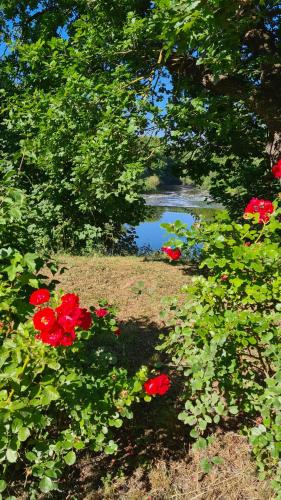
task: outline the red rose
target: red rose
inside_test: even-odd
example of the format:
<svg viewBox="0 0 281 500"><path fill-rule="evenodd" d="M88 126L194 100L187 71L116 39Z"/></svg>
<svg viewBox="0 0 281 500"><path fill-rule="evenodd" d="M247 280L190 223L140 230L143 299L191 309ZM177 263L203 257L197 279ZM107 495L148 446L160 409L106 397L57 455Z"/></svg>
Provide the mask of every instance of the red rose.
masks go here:
<svg viewBox="0 0 281 500"><path fill-rule="evenodd" d="M272 173L275 178L281 178L281 158L272 168Z"/></svg>
<svg viewBox="0 0 281 500"><path fill-rule="evenodd" d="M181 256L181 252L180 250L176 248L177 249L173 249L170 247L162 247L161 250L169 256L171 260L178 260Z"/></svg>
<svg viewBox="0 0 281 500"><path fill-rule="evenodd" d="M78 326L84 330L88 330L92 323L92 318L90 313L87 309L78 307L71 308L69 304L64 304L64 302L61 306L57 307L56 311L58 315L58 322L63 328L66 332L70 333L74 332L74 328Z"/></svg>
<svg viewBox="0 0 281 500"><path fill-rule="evenodd" d="M62 304L66 305L73 308L79 306L79 299L78 295L70 293L66 294L61 297Z"/></svg>
<svg viewBox="0 0 281 500"><path fill-rule="evenodd" d="M60 306L56 307L56 309L55 310L59 318L65 315L69 315L72 314L73 310L77 308L76 307L75 305L74 307L69 304L66 303L62 303Z"/></svg>
<svg viewBox="0 0 281 500"><path fill-rule="evenodd" d="M97 317L102 318L109 314L109 311L107 309L103 308L99 308L94 311Z"/></svg>
<svg viewBox="0 0 281 500"><path fill-rule="evenodd" d="M146 394L151 395L163 395L169 390L171 383L169 378L166 374L162 374L154 378L152 378L148 380L144 383L144 389L146 393Z"/></svg>
<svg viewBox="0 0 281 500"><path fill-rule="evenodd" d="M120 336L121 332L121 330L122 329L118 328L113 332L115 334L113 335Z"/></svg>
<svg viewBox="0 0 281 500"><path fill-rule="evenodd" d="M36 335L35 337L43 342L56 347L60 345L67 346L72 345L76 337L75 330L76 326L84 330L88 330L92 323L92 318L90 313L87 309L78 307L79 301L79 297L74 294L67 294L62 297L62 303L54 310L48 307L40 310L34 314L33 319L34 327L40 331L40 335Z"/></svg>
<svg viewBox="0 0 281 500"><path fill-rule="evenodd" d="M259 214L259 218L258 222L263 222L264 223L268 222L270 218L270 214L274 213L274 208L272 202L268 200L265 200L256 198L252 198L246 207L244 211L244 218L248 218L248 215L257 213Z"/></svg>
<svg viewBox="0 0 281 500"><path fill-rule="evenodd" d="M168 253L168 256L173 260L178 260L181 256L181 251L178 249L170 249Z"/></svg>
<svg viewBox="0 0 281 500"><path fill-rule="evenodd" d="M31 295L29 301L29 303L35 306L40 305L50 300L50 294L49 290L42 288L41 289L35 290Z"/></svg>
<svg viewBox="0 0 281 500"><path fill-rule="evenodd" d="M79 314L77 318L77 326L84 330L89 330L92 324L92 320L91 313L85 308L79 308Z"/></svg>
<svg viewBox="0 0 281 500"><path fill-rule="evenodd" d="M67 346L71 346L73 343L76 337L76 335L73 331L73 333L64 332L64 333L60 341L60 345Z"/></svg>
<svg viewBox="0 0 281 500"><path fill-rule="evenodd" d="M165 253L167 253L170 248L171 250L171 247L166 247L164 246L160 249Z"/></svg>
<svg viewBox="0 0 281 500"><path fill-rule="evenodd" d="M63 305L59 307L56 310L58 314L58 322L65 332L70 333L74 332L74 328L78 325L77 320L79 315L79 311L76 310L81 308L76 308L71 311L67 310L66 312L62 307Z"/></svg>
<svg viewBox="0 0 281 500"><path fill-rule="evenodd" d="M39 334L41 335L36 335L36 338L41 340L42 342L50 345L54 347L57 347L61 345L65 346L69 346L72 345L76 337L75 333L68 333L63 330L63 328L58 325L56 325L49 331L43 331Z"/></svg>
<svg viewBox="0 0 281 500"><path fill-rule="evenodd" d="M47 331L52 329L56 322L56 318L54 310L49 307L46 307L36 312L33 317L33 323L36 330L43 331Z"/></svg>
<svg viewBox="0 0 281 500"><path fill-rule="evenodd" d="M64 335L64 331L63 330L59 325L55 324L51 330L49 330L41 331L39 337L42 342L50 345L54 347L58 347L61 343L62 339Z"/></svg>
<svg viewBox="0 0 281 500"><path fill-rule="evenodd" d="M228 279L228 275L226 274L221 275L221 279L220 277L221 281L227 281Z"/></svg>

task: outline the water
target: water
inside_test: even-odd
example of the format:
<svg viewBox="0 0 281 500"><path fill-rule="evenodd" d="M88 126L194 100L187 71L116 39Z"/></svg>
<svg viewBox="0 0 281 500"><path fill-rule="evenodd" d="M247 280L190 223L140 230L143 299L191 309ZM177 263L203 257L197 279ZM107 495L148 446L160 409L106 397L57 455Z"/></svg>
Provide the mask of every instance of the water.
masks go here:
<svg viewBox="0 0 281 500"><path fill-rule="evenodd" d="M148 248L155 251L159 250L172 235L167 233L165 229L161 228L161 222L172 223L179 219L190 227L196 219L199 219L201 215L212 216L221 206L213 202L207 193L192 187L186 186L172 186L156 194L145 195L146 204L151 207L147 220L143 222L136 227L136 232L137 238L136 242L139 249Z"/></svg>
<svg viewBox="0 0 281 500"><path fill-rule="evenodd" d="M190 227L194 221L194 215L187 213L175 211L170 211L169 208L164 208L164 210L160 216L156 221L146 221L142 223L136 227L136 232L137 238L136 242L139 249L149 248L153 250L158 250L171 238L171 234L166 232L166 230L161 227L161 223L172 223L176 221L176 220L180 220L185 223Z"/></svg>
<svg viewBox="0 0 281 500"><path fill-rule="evenodd" d="M164 207L193 208L223 208L218 203L213 202L208 192L199 189L192 186L169 186L169 188L164 189L157 193L145 195L144 197L146 201L147 205L153 206Z"/></svg>

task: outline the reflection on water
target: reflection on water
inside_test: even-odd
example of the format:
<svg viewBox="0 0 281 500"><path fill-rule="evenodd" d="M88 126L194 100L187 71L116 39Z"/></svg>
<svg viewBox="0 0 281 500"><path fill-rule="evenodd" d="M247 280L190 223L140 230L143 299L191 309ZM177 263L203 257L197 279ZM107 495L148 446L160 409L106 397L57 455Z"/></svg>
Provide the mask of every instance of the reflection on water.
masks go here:
<svg viewBox="0 0 281 500"><path fill-rule="evenodd" d="M170 211L165 209L161 209L163 210L161 214L157 213L158 217L153 220L149 220L140 224L140 225L136 227L136 234L137 238L136 242L139 249L145 248L147 247L155 251L160 249L164 244L171 236L171 235L166 232L166 230L161 227L161 223L165 222L168 223L172 223L179 219L190 227L195 219L194 215L186 212Z"/></svg>
<svg viewBox="0 0 281 500"><path fill-rule="evenodd" d="M136 242L138 249L147 248L154 251L159 250L172 235L161 227L162 222L173 223L178 219L190 227L194 221L202 216L211 218L217 210L223 208L211 200L207 192L203 192L191 186L172 186L167 189L163 189L160 193L145 195L146 204L150 207L145 221L140 224L135 228L137 237Z"/></svg>
<svg viewBox="0 0 281 500"><path fill-rule="evenodd" d="M154 251L158 250L163 246L166 241L172 237L171 233L167 233L161 226L162 223L174 223L177 219L184 223L190 228L194 221L199 219L203 215L208 218L213 216L218 209L203 208L201 209L182 209L166 207L151 207L152 209L149 214L147 220L135 228L137 238L136 242L139 249L148 248Z"/></svg>

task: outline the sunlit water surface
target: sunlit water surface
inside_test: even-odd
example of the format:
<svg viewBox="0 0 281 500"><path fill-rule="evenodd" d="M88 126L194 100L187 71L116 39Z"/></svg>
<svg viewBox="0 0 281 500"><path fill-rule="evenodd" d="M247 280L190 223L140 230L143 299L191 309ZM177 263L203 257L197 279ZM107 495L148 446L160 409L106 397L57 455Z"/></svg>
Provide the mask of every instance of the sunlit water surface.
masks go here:
<svg viewBox="0 0 281 500"><path fill-rule="evenodd" d="M160 249L163 245L172 235L167 233L165 229L161 227L161 223L173 223L178 219L190 227L196 219L199 219L201 215L212 216L216 210L223 208L212 201L207 193L192 187L186 186L170 186L169 188L158 193L145 195L146 204L152 208L147 220L138 225L135 229L137 238L136 242L139 249L148 248L155 251Z"/></svg>

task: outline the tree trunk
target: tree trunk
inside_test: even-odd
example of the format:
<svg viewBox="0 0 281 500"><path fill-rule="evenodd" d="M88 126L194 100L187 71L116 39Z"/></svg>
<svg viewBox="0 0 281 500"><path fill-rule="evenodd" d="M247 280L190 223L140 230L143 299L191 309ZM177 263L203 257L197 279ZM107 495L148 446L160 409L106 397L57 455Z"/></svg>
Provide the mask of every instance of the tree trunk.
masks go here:
<svg viewBox="0 0 281 500"><path fill-rule="evenodd" d="M281 131L276 131L278 132L270 132L268 142L266 148L266 152L269 156L271 164L272 165L274 165L280 158L281 160Z"/></svg>

